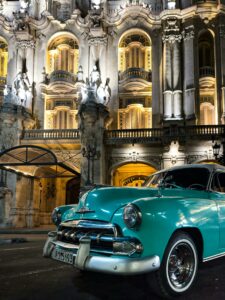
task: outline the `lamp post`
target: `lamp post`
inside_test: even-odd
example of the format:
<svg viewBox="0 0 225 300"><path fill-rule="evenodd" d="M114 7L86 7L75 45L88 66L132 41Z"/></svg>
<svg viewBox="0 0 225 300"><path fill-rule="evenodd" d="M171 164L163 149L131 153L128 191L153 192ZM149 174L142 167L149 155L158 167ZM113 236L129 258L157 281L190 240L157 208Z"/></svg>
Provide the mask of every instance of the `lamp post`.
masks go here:
<svg viewBox="0 0 225 300"><path fill-rule="evenodd" d="M93 168L94 160L95 157L97 152L96 151L96 147L89 144L86 148L84 146L82 149L82 153L83 157L86 157L88 162L88 170L87 168L88 173L87 180L85 184L86 185L90 185L92 184L91 175L90 177L91 165L91 160L92 162L92 173L94 172ZM92 175L93 177L93 174Z"/></svg>
<svg viewBox="0 0 225 300"><path fill-rule="evenodd" d="M213 150L213 154L215 158L215 160L219 162L220 164L225 165L225 141L224 139L221 143L221 144L218 144L217 142L212 146ZM220 150L222 144L222 151L223 151L222 155L220 155Z"/></svg>

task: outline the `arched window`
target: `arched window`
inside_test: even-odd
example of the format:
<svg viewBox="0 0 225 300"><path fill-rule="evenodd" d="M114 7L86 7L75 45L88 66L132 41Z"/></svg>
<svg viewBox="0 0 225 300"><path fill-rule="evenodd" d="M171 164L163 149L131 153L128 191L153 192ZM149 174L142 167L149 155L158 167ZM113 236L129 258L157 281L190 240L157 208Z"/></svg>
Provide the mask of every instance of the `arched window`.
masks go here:
<svg viewBox="0 0 225 300"><path fill-rule="evenodd" d="M150 40L148 36L141 32L133 32L135 33L130 33L124 36L121 41L119 45L119 65L118 67L120 72L124 72L126 70L130 68L136 68L143 69L147 71L151 70L151 44Z"/></svg>
<svg viewBox="0 0 225 300"><path fill-rule="evenodd" d="M66 71L72 73L76 73L78 72L79 58L79 49L78 44L76 40L70 36L63 35L58 37L57 37L52 41L50 43L48 47L47 67L48 73L52 73L54 71Z"/></svg>
<svg viewBox="0 0 225 300"><path fill-rule="evenodd" d="M8 57L8 47L5 41L1 38L0 39L0 76L1 78L5 78L7 77L7 73Z"/></svg>
<svg viewBox="0 0 225 300"><path fill-rule="evenodd" d="M215 106L208 102L205 102L200 105L200 125L214 125L215 123Z"/></svg>
<svg viewBox="0 0 225 300"><path fill-rule="evenodd" d="M199 40L199 71L200 77L210 76L214 77L214 43L213 38L210 32L208 31L200 35Z"/></svg>

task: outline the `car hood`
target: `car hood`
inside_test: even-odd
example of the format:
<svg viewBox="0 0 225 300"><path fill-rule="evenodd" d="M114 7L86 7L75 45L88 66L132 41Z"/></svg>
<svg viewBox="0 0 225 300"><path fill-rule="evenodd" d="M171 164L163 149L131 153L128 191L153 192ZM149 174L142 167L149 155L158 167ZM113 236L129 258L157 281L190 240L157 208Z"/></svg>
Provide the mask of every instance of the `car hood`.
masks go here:
<svg viewBox="0 0 225 300"><path fill-rule="evenodd" d="M150 201L157 198L160 202L161 197L182 199L183 197L182 193L178 189L168 190L161 190L154 188L150 188L112 187L101 187L99 188L95 188L90 191L85 193L80 199L78 206L70 209L65 212L63 216L62 220L85 219L96 219L109 222L118 209L132 202L138 203L141 200L146 200Z"/></svg>

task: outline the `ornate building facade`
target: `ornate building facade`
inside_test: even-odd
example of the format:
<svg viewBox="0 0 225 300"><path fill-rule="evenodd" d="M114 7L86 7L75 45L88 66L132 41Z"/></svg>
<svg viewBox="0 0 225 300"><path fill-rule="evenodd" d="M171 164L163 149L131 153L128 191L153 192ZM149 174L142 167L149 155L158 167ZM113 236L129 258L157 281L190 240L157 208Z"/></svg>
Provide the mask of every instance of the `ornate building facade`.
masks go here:
<svg viewBox="0 0 225 300"><path fill-rule="evenodd" d="M80 187L94 183L122 186L140 186L148 175L163 168L188 163L214 162L212 145L217 141L224 145L225 127L225 0L219 0L94 0L26 0L12 1L0 0L0 7L0 219L0 226L19 227L29 227L50 224L50 213L55 206L77 202Z"/></svg>

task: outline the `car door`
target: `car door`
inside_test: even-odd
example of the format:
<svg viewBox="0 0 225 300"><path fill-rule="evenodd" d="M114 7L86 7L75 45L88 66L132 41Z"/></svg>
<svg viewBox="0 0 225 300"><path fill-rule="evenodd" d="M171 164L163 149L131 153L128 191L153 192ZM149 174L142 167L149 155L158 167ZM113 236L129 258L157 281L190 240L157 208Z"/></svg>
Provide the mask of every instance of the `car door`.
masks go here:
<svg viewBox="0 0 225 300"><path fill-rule="evenodd" d="M217 171L213 176L211 187L211 194L210 199L215 200L218 206L218 214L220 230L220 241L219 248L225 250L225 172L219 171Z"/></svg>

